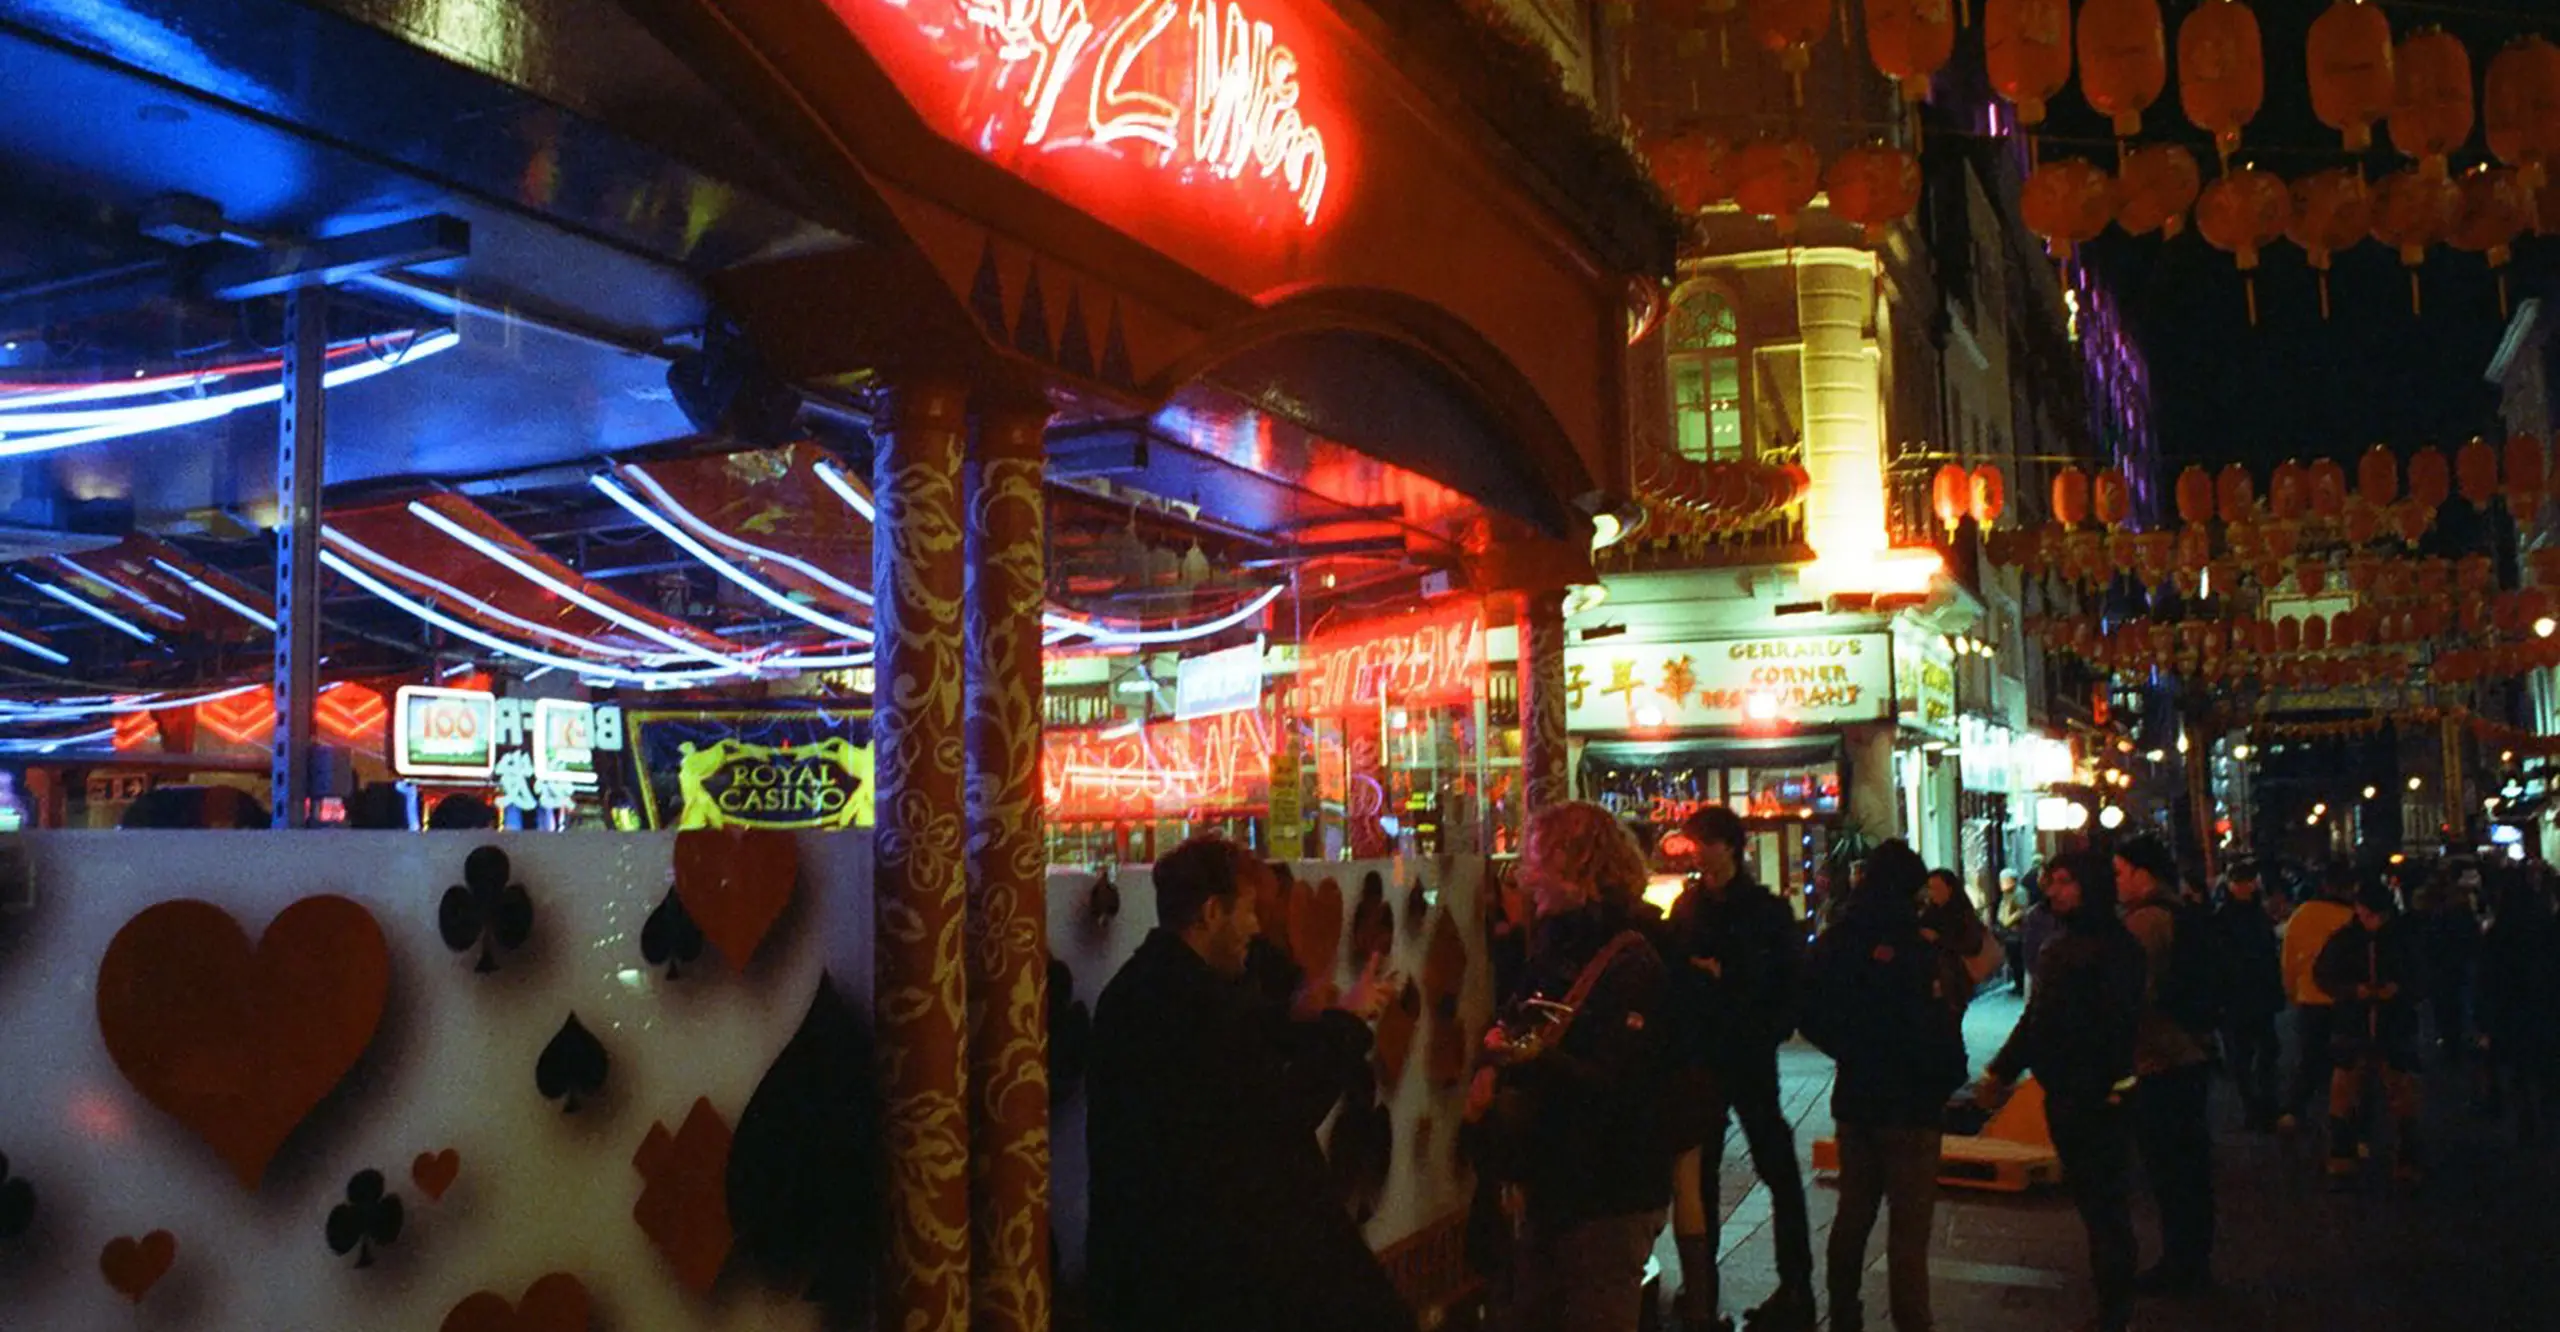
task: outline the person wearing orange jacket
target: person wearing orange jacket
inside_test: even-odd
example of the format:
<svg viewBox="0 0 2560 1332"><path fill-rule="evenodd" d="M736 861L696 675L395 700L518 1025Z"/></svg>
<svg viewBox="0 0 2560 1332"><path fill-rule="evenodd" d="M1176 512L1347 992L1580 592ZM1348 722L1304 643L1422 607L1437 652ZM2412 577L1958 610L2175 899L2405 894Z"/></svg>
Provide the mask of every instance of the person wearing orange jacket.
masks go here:
<svg viewBox="0 0 2560 1332"><path fill-rule="evenodd" d="M2353 903L2359 886L2353 864L2335 861L2325 870L2319 894L2305 901L2283 922L2281 961L2285 992L2293 1006L2297 1062L2276 1124L2280 1132L2295 1132L2316 1090L2325 1094L2334 1072L2335 1001L2319 984L2315 975L2316 963L2329 941L2355 918Z"/></svg>

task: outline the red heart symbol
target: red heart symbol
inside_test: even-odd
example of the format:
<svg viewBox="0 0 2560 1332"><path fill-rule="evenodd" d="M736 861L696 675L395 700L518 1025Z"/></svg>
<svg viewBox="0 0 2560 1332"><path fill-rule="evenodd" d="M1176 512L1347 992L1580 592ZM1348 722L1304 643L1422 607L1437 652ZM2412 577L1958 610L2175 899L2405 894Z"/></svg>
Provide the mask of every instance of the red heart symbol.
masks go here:
<svg viewBox="0 0 2560 1332"><path fill-rule="evenodd" d="M317 896L294 903L277 916L255 948L237 922L218 906L190 899L160 903L136 915L112 940L100 965L97 1002L100 1029L113 1061L142 1096L189 1127L225 1161L245 1188L256 1189L268 1163L290 1133L346 1075L370 1043L382 1016L388 990L389 955L380 927L366 908L341 896Z"/></svg>
<svg viewBox="0 0 2560 1332"><path fill-rule="evenodd" d="M440 1201L458 1175L460 1164L458 1152L450 1148L435 1153L422 1153L415 1158L412 1169L413 1183L432 1201Z"/></svg>
<svg viewBox="0 0 2560 1332"><path fill-rule="evenodd" d="M520 1303L512 1306L501 1296L484 1290L466 1297L450 1311L441 1325L441 1332L587 1332L591 1305L587 1290L575 1275L554 1272L535 1281Z"/></svg>
<svg viewBox="0 0 2560 1332"><path fill-rule="evenodd" d="M797 890L797 842L789 831L762 829L694 829L679 832L674 851L675 891L686 912L734 970L743 971Z"/></svg>
<svg viewBox="0 0 2560 1332"><path fill-rule="evenodd" d="M138 1303L172 1267L176 1253L176 1240L167 1230L155 1230L140 1238L120 1237L110 1240L101 1253L100 1268L108 1284L130 1301Z"/></svg>

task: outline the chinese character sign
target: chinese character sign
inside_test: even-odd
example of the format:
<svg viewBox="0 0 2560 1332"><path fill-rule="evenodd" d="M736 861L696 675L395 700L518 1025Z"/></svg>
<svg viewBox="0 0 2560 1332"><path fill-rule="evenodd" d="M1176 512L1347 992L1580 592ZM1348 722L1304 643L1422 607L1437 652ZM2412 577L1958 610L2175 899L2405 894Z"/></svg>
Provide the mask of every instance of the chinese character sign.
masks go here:
<svg viewBox="0 0 2560 1332"><path fill-rule="evenodd" d="M1892 645L1887 634L1856 634L1659 644L1601 644L1568 647L1568 729L1577 732L1673 731L1697 729L1779 730L1884 719L1892 696Z"/></svg>

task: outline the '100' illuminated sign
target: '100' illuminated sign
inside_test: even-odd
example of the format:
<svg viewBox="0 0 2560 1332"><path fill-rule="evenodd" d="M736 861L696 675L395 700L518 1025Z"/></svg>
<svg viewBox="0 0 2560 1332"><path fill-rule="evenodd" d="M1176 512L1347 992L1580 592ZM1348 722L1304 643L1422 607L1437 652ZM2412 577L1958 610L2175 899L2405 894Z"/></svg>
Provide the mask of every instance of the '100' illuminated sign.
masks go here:
<svg viewBox="0 0 2560 1332"><path fill-rule="evenodd" d="M1121 0L888 0L931 35L956 5L959 26L981 39L984 49L951 53L956 63L991 71L997 101L1014 103L1002 114L963 109L978 122L963 127L973 148L992 153L1015 147L1044 152L1077 149L1137 154L1153 168L1235 181L1260 180L1286 192L1303 222L1314 223L1325 195L1328 171L1325 135L1306 119L1297 53L1235 0L1141 0L1115 15Z"/></svg>

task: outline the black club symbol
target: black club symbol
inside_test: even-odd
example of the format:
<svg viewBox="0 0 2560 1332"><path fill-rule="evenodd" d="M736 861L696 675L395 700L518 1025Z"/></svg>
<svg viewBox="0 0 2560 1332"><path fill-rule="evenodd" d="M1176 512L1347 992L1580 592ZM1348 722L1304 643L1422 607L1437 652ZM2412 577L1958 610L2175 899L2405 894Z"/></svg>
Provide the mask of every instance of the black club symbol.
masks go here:
<svg viewBox="0 0 2560 1332"><path fill-rule="evenodd" d="M36 1203L36 1196L32 1185L22 1177L11 1177L9 1159L0 1154L0 1240L12 1240L24 1236L31 1227Z"/></svg>
<svg viewBox="0 0 2560 1332"><path fill-rule="evenodd" d="M379 1170L366 1169L350 1178L346 1190L347 1201L333 1208L327 1220L326 1235L330 1250L341 1257L351 1252L357 1254L356 1268L372 1265L371 1247L378 1245L387 1246L398 1240L405 1215L401 1198L386 1191L385 1178Z"/></svg>
<svg viewBox="0 0 2560 1332"><path fill-rule="evenodd" d="M483 950L475 971L485 973L497 970L496 950L516 950L528 940L533 926L533 908L525 887L511 881L511 865L505 853L495 846L484 846L471 852L464 863L464 883L450 887L442 900L439 912L440 933L448 948L461 953L477 945Z"/></svg>
<svg viewBox="0 0 2560 1332"><path fill-rule="evenodd" d="M698 961L705 949L705 937L675 891L671 889L645 921L641 936L643 959L651 966L665 966L669 980L680 979L682 967Z"/></svg>

